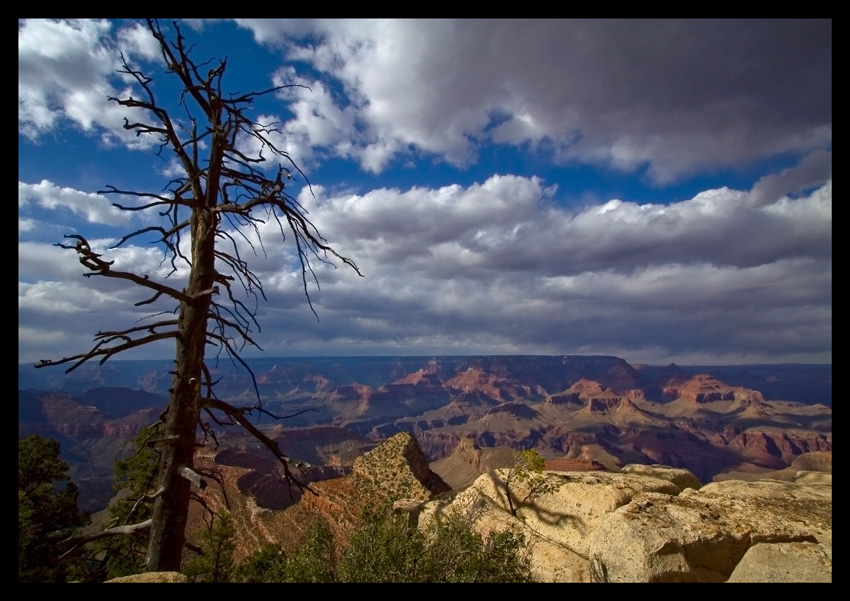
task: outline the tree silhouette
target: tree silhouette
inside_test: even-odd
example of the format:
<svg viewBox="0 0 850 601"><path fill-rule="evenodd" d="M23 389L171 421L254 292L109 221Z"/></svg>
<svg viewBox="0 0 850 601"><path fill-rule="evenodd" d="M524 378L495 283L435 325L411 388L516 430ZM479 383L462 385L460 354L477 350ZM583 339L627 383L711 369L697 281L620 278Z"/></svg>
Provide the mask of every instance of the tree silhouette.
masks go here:
<svg viewBox="0 0 850 601"><path fill-rule="evenodd" d="M19 441L19 558L18 562L19 582L64 582L69 566L69 560L62 560L58 543L89 523L89 515L78 510L78 489L68 476L68 465L60 459L60 443L34 434Z"/></svg>
<svg viewBox="0 0 850 601"><path fill-rule="evenodd" d="M262 283L240 252L238 239L256 249L244 232L253 230L262 245L258 224L276 222L284 241L289 233L299 259L304 292L312 311L307 279L317 280L311 261L345 264L361 275L354 261L336 252L317 230L304 209L285 189L296 174L307 179L289 155L274 144L275 125L261 125L246 114L255 99L289 86L233 95L223 92L226 59L209 68L211 61L195 63L177 22L170 40L156 20L146 22L160 49L166 72L180 81L179 109L172 114L155 96L151 78L130 65L122 54L120 73L135 82L139 97L109 98L120 105L137 110L145 116L135 123L125 119L124 128L140 136L154 136L159 142L158 154L175 155L182 172L159 193L119 189L111 185L99 193L136 198L137 204L112 203L122 211L159 212L159 224L136 229L119 239L116 248L139 236L155 236L172 267L165 281L157 281L147 274L117 270L80 235L65 236L74 242L57 245L75 250L87 277L99 276L129 281L151 295L135 304L142 307L164 298L173 310L154 314L155 321L118 331L98 331L90 351L57 360L41 360L36 367L71 363L67 373L95 358L101 363L122 352L163 340L173 340L177 348L168 406L162 416L162 437L150 442L162 450L158 488L150 497L154 502L146 564L148 571L180 569L189 502L195 488L206 486L193 464L199 430L211 435L208 425L201 421L202 410L217 424L240 424L272 450L282 465L286 481L302 488L286 455L247 419L252 411L264 412L256 383L257 405L239 408L216 398L211 374L205 362L208 346L226 355L253 374L239 352L247 345L258 346L251 334L260 327L256 318L259 298L265 299ZM276 162L276 175L270 177L261 164L270 159ZM180 270L189 271L182 285L172 284ZM250 145L261 150L255 154L247 150Z"/></svg>

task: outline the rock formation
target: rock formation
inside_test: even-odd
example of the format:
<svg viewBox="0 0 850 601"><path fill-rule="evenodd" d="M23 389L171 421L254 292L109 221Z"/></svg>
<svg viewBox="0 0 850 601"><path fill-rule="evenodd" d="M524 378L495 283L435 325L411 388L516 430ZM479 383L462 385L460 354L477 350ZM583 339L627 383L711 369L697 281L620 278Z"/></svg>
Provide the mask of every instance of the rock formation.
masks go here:
<svg viewBox="0 0 850 601"><path fill-rule="evenodd" d="M657 463L687 468L704 482L728 472L732 476L784 469L801 453L831 450L831 366L752 366L699 368L632 366L617 357L545 356L451 357L260 359L251 362L265 410L291 417L271 430L288 455L313 465L351 466L354 454L363 452L363 441L338 444L331 428L347 430L374 444L402 431L415 435L429 462L448 457L463 439L471 438L479 447L535 448L548 460L595 462L615 470L629 463ZM157 420L166 402L163 396L170 380L168 363L127 361L97 368L84 366L67 376L19 367L19 436L36 433L61 440L64 457L81 489L81 503L93 511L105 506L114 461L124 439ZM249 375L218 367L212 374L219 397L240 406L257 402Z"/></svg>
<svg viewBox="0 0 850 601"><path fill-rule="evenodd" d="M358 522L359 508L383 499L396 499L396 510L408 512L413 527L424 527L452 512L461 512L480 533L509 529L525 534L536 579L549 582L831 582L832 564L832 486L822 481L831 473L799 469L795 480L722 481L703 485L687 470L659 465L627 465L619 472L595 471L582 472L568 471L546 472L556 490L520 504L515 518L508 510L504 491L505 469L494 469L480 476L466 490L449 494L447 485L431 471L413 435L401 432L358 458L350 475L312 484L319 495L304 494L300 501L280 512L261 508L235 485L251 468L237 466L232 453L227 454L230 465L222 465L211 455L200 455L199 468L219 471L224 488L219 495L216 483L206 488L208 507L222 512L226 493L237 530L237 559L242 559L268 542L280 544L288 554L294 551L313 520L321 518L332 528L340 546ZM459 444L455 459L479 468L497 459L467 440ZM801 457L796 464L805 467L831 467L831 457L819 454ZM523 497L522 484L517 484L517 497ZM161 576L142 575L155 581Z"/></svg>
<svg viewBox="0 0 850 601"><path fill-rule="evenodd" d="M376 487L386 491L388 497L395 499L414 499L425 501L433 496L451 489L440 477L430 470L428 462L415 438L407 432L395 435L371 451L367 452L355 461L353 470L355 474L370 479Z"/></svg>
<svg viewBox="0 0 850 601"><path fill-rule="evenodd" d="M818 582L825 583L832 582L832 550L831 545L807 542L791 542L787 543L759 543L749 549L726 582L742 583L781 582Z"/></svg>
<svg viewBox="0 0 850 601"><path fill-rule="evenodd" d="M524 533L529 543L535 577L548 582L660 582L791 581L810 582L831 580L832 510L832 484L764 480L751 482L729 480L701 486L694 475L684 470L657 466L629 465L621 473L599 472L550 472L548 477L561 483L556 492L541 497L520 508L515 518L507 510L503 486L505 472L499 469L479 477L473 485L450 500L437 500L426 504L420 515L420 527L450 511L473 515L476 530L511 529Z"/></svg>
<svg viewBox="0 0 850 601"><path fill-rule="evenodd" d="M723 582L728 580L749 549L758 544L809 542L832 546L832 486L810 485L768 480L748 482L731 481L707 484L698 491L691 489L675 496L652 493L638 495L627 505L608 515L593 534L590 546L591 573L594 580L609 582Z"/></svg>

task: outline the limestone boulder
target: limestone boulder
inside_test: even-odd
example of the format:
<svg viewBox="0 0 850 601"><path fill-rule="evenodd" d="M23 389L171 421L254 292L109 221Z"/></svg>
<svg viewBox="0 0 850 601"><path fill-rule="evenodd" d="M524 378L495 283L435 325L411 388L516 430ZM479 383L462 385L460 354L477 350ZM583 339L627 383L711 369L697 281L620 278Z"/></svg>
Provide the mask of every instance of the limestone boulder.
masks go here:
<svg viewBox="0 0 850 601"><path fill-rule="evenodd" d="M793 542L791 543L764 543L756 544L748 550L727 581L733 583L823 583L832 582L832 549L831 545L808 542Z"/></svg>
<svg viewBox="0 0 850 601"><path fill-rule="evenodd" d="M424 527L432 520L447 512L460 512L472 516L476 529L481 532L510 529L524 533L530 545L533 574L539 580L549 582L581 582L590 580L589 561L590 535L606 515L627 504L638 494L653 492L671 496L679 494L682 489L673 480L672 472L667 474L670 478L663 478L647 473L575 472L547 472L546 476L554 486L554 492L534 497L527 502L519 504L516 516L511 515L505 495L504 484L508 470L494 470L478 478L473 485L458 494L450 501L434 501L425 505L420 516L420 525ZM520 486L515 489L516 496L521 499L527 491ZM676 475L687 481L684 474Z"/></svg>
<svg viewBox="0 0 850 601"><path fill-rule="evenodd" d="M753 482L727 481L708 484L699 490L687 489L677 496L655 492L639 493L626 505L606 515L591 534L589 555L591 580L599 582L726 582L749 549L759 543L813 542L831 545L831 486L803 484L771 480Z"/></svg>
<svg viewBox="0 0 850 601"><path fill-rule="evenodd" d="M628 464L622 468L621 473L644 475L667 480L675 484L681 490L688 488L699 489L701 485L696 476L688 470L683 468L675 468L667 466L655 464L651 465L635 464Z"/></svg>

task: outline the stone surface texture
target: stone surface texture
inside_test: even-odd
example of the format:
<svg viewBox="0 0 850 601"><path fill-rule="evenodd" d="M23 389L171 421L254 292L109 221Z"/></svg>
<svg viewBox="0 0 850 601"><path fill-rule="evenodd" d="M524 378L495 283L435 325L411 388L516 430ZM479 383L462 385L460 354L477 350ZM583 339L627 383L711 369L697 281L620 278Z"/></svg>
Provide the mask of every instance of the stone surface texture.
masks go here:
<svg viewBox="0 0 850 601"><path fill-rule="evenodd" d="M508 470L494 470L478 478L473 485L451 498L425 502L419 517L420 528L452 511L465 515L479 532L512 529L525 535L529 545L534 575L539 580L549 582L716 582L737 581L818 582L831 581L832 491L830 474L809 471L796 482L773 480L714 482L701 487L695 476L685 470L667 467L630 465L621 472L551 472L546 476L559 484L557 490L521 505L514 517L508 509L503 487ZM520 499L525 491L517 489Z"/></svg>

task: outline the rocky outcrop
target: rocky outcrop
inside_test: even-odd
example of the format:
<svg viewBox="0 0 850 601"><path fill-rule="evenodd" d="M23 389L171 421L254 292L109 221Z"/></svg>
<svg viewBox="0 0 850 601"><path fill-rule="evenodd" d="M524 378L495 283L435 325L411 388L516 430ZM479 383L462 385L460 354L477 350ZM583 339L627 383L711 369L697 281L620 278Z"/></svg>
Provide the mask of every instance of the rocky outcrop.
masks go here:
<svg viewBox="0 0 850 601"><path fill-rule="evenodd" d="M476 445L473 440L464 438L460 441L453 454L476 470L480 469L481 465L481 448Z"/></svg>
<svg viewBox="0 0 850 601"><path fill-rule="evenodd" d="M497 400L504 401L519 398L533 398L535 394L528 385L522 385L515 380L507 378L495 373L489 373L479 368L471 366L445 382L446 387L466 393L479 392Z"/></svg>
<svg viewBox="0 0 850 601"><path fill-rule="evenodd" d="M832 470L832 451L818 451L806 453L795 458L791 464L790 469L795 470L802 470L826 472L831 474Z"/></svg>
<svg viewBox="0 0 850 601"><path fill-rule="evenodd" d="M805 453L822 452L831 452L832 448L831 434L791 430L785 431L778 431L774 428L753 428L742 433L729 441L728 448L743 460L774 468L781 468L793 462L795 458Z"/></svg>
<svg viewBox="0 0 850 601"><path fill-rule="evenodd" d="M631 474L642 475L659 478L670 481L682 490L689 488L694 489L699 489L701 485L696 476L686 469L678 469L656 464L651 465L635 464L630 464L623 467L622 473Z"/></svg>
<svg viewBox="0 0 850 601"><path fill-rule="evenodd" d="M734 387L721 382L707 374L698 374L685 381L673 381L662 390L665 395L671 397L685 399L698 404L721 401L739 401L746 404L758 404L764 400L761 393L741 387Z"/></svg>
<svg viewBox="0 0 850 601"><path fill-rule="evenodd" d="M458 443L451 455L432 463L430 468L437 474L454 490L461 490L472 484L481 474L493 469L507 467L513 464L515 452L507 447L490 447L482 448L476 444L473 439L465 438Z"/></svg>
<svg viewBox="0 0 850 601"><path fill-rule="evenodd" d="M413 507L448 490L448 486L431 470L415 439L408 432L396 435L360 457L355 463L352 473L344 477L325 480L310 485L315 494L300 495L300 501L281 511L263 512L251 517L270 534L269 539L281 545L287 554L297 552L311 523L320 518L333 530L338 548L342 550L352 532L361 522L363 508L379 505L388 500L408 500Z"/></svg>
<svg viewBox="0 0 850 601"><path fill-rule="evenodd" d="M594 580L608 582L725 582L750 548L760 543L816 542L831 545L831 519L832 497L831 486L798 484L771 480L747 482L729 480L706 485L698 491L689 489L676 496L653 493L639 494L627 505L608 515L593 534L590 547L591 572Z"/></svg>
<svg viewBox="0 0 850 601"><path fill-rule="evenodd" d="M520 505L515 517L508 511L504 488L507 470L495 470L478 478L472 486L460 493L451 501L436 501L425 505L419 522L423 527L443 513L456 511L476 514L475 527L483 532L508 529L518 530L525 534L531 549L532 569L537 580L549 582L586 582L590 580L589 551L591 534L607 514L626 504L639 492L661 492L672 495L680 493L682 489L671 481L680 476L677 469L666 478L663 467L658 467L654 474L625 474L605 472L549 472L547 476L555 485L557 490ZM520 489L514 491L521 499L525 492Z"/></svg>
<svg viewBox="0 0 850 601"><path fill-rule="evenodd" d="M538 580L561 582L646 582L817 581L831 580L832 508L832 485L770 480L747 482L732 480L700 486L695 476L682 469L632 465L619 473L597 472L553 472L546 476L559 485L556 490L521 506L515 517L505 508L504 483L506 472L496 470L480 477L471 487L449 500L432 501L424 506L419 521L421 528L447 512L461 512L473 516L476 529L482 532L510 529L524 533L529 542L534 574ZM768 557L782 557L769 565L758 567Z"/></svg>
<svg viewBox="0 0 850 601"><path fill-rule="evenodd" d="M415 438L410 433L402 432L392 437L374 449L364 454L355 461L353 471L356 475L367 478L384 491L393 499L416 499L424 501L437 494L449 491L450 487L438 476L430 470L427 460Z"/></svg>
<svg viewBox="0 0 850 601"><path fill-rule="evenodd" d="M768 544L764 543L756 544L748 550L726 582L739 583L751 583L770 582L777 583L816 582L827 583L832 582L832 545L807 542L791 542Z"/></svg>

